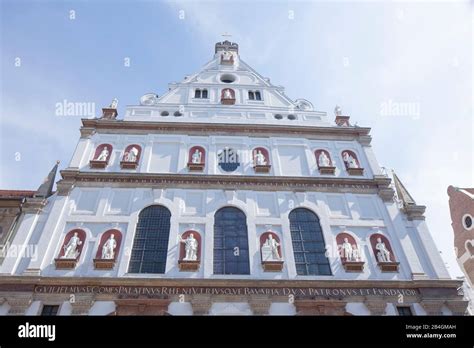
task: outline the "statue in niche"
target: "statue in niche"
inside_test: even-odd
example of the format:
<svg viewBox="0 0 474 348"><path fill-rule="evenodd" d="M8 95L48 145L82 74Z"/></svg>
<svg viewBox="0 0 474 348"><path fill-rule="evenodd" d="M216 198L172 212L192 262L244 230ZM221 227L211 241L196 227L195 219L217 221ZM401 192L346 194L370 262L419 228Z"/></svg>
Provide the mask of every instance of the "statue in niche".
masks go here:
<svg viewBox="0 0 474 348"><path fill-rule="evenodd" d="M228 62L232 61L233 57L232 53L229 51L224 51L221 56L222 60Z"/></svg>
<svg viewBox="0 0 474 348"><path fill-rule="evenodd" d="M224 92L224 99L233 99L232 94L230 89L225 89Z"/></svg>
<svg viewBox="0 0 474 348"><path fill-rule="evenodd" d="M136 162L138 158L139 150L134 146L127 152L126 152L124 157L125 162Z"/></svg>
<svg viewBox="0 0 474 348"><path fill-rule="evenodd" d="M319 155L318 161L319 167L330 167L331 165L331 163L329 157L327 156L325 151L321 151Z"/></svg>
<svg viewBox="0 0 474 348"><path fill-rule="evenodd" d="M107 147L104 147L99 155L96 160L99 161L107 161L107 159L109 155L109 149L108 151Z"/></svg>
<svg viewBox="0 0 474 348"><path fill-rule="evenodd" d="M179 235L179 240L180 242L185 244L185 256L182 261L196 261L197 259L198 245L198 240L194 238L194 234L190 232L190 235L185 239L184 239L180 236Z"/></svg>
<svg viewBox="0 0 474 348"><path fill-rule="evenodd" d="M359 166L355 158L348 153L349 152L344 152L343 155L343 159L348 169L349 168L359 168Z"/></svg>
<svg viewBox="0 0 474 348"><path fill-rule="evenodd" d="M102 248L102 259L114 259L115 255L115 249L117 245L117 243L114 237L114 234L111 234L109 238L104 244Z"/></svg>
<svg viewBox="0 0 474 348"><path fill-rule="evenodd" d="M265 261L281 261L281 257L277 248L281 245L274 239L272 234L269 234L269 235L265 242L262 246L261 248L262 256L262 260Z"/></svg>
<svg viewBox="0 0 474 348"><path fill-rule="evenodd" d="M343 254L342 255L346 260L347 261L357 261L358 257L356 249L354 249L350 243L349 244L348 238L344 238L343 244L341 245Z"/></svg>
<svg viewBox="0 0 474 348"><path fill-rule="evenodd" d="M390 252L386 247L386 246L380 237L377 238L376 250L378 250L377 254L377 258L379 262L391 262L391 257Z"/></svg>
<svg viewBox="0 0 474 348"><path fill-rule="evenodd" d="M342 114L342 108L339 106L337 104L334 110L335 116L341 116Z"/></svg>
<svg viewBox="0 0 474 348"><path fill-rule="evenodd" d="M60 258L65 259L76 259L79 255L78 247L83 244L82 243L82 242L78 236L78 232L74 232L74 234L69 240L67 244L63 247L64 253L64 255Z"/></svg>
<svg viewBox="0 0 474 348"><path fill-rule="evenodd" d="M263 166L267 165L267 162L265 157L262 153L261 150L258 150L255 154L255 159L256 165Z"/></svg>
<svg viewBox="0 0 474 348"><path fill-rule="evenodd" d="M191 161L192 163L196 164L203 163L201 162L202 158L202 154L201 151L198 150L200 149L196 149L192 156L192 160Z"/></svg>

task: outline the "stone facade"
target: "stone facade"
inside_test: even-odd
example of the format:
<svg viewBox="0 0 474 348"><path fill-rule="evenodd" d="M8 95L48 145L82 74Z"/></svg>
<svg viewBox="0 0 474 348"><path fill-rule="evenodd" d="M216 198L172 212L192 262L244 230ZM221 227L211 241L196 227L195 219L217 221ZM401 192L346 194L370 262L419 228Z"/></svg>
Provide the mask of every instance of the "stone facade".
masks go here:
<svg viewBox="0 0 474 348"><path fill-rule="evenodd" d="M352 126L349 121L337 124L331 122L325 112L316 111L310 102L303 99L293 101L286 96L282 87L271 84L240 58L236 43L217 43L214 57L201 71L170 87L167 93L159 97L153 94L142 96L140 105L126 107L123 120L110 108L105 109L102 117L82 120L81 135L70 163L62 170L56 193L25 200L29 208L21 220L14 240L16 244L32 246L37 252L34 256L23 254L6 257L0 269L0 291L8 293L0 309L0 314L8 314L12 302L14 311L39 314L41 304L61 302L60 315L212 315L227 314L258 315L396 315L398 305L410 306L413 314L420 315L435 311L445 314L462 313L463 301L457 290L460 282L450 278L424 221L422 206L416 206L397 177L395 188L390 176L383 173L372 148L369 128ZM216 217L223 208L231 208L242 215L235 233L245 231L243 248L235 250L243 262L237 272L220 271L219 265L235 266L229 248L223 260L219 259L221 236L234 225L229 223L220 232ZM146 242L164 245L147 262L135 256L143 247L140 234L148 223L162 224L166 238ZM343 263L337 238L342 232L349 237L357 251L357 267L348 268ZM278 255L270 262L279 263L269 271L262 259L262 236L270 233L278 243ZM182 238L191 231L199 235L199 258L183 261ZM104 235L113 231L121 235L112 258L101 260ZM312 231L295 229L291 215L302 211L313 219L311 224L302 224ZM315 252L303 261L296 242L306 237ZM316 155L324 152L330 159L331 170L322 170ZM12 300L10 291L32 293L32 299ZM143 217L151 211L161 211L160 219ZM256 165L257 148L265 157ZM395 196L395 190L405 204L399 205ZM198 160L191 158L197 148L199 153ZM103 260L108 267L96 267ZM374 241L374 236L382 236L381 242ZM232 103L222 102L231 95ZM380 261L381 253L390 259ZM67 263L68 268L57 266Z"/></svg>

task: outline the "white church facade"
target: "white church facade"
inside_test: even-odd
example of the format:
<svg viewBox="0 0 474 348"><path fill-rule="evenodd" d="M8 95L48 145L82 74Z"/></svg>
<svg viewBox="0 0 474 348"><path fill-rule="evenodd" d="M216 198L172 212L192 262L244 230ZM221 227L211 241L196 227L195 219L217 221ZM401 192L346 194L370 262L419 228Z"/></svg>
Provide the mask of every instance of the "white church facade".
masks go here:
<svg viewBox="0 0 474 348"><path fill-rule="evenodd" d="M72 158L52 192L57 165L35 196L26 200L21 219L11 234L10 247L0 267L0 314L52 315L222 315L464 315L467 305L458 289L462 284L450 277L424 221L424 206L417 205L397 176L386 173L379 165L371 145L370 128L353 126L338 106L335 111L335 120L304 99L291 100L285 95L283 87L274 85L240 59L238 44L225 41L216 44L213 58L197 73L169 86L169 91L163 95L145 94L138 105L127 106L123 119L117 119L117 102L104 109L102 117L82 120L81 135Z"/></svg>

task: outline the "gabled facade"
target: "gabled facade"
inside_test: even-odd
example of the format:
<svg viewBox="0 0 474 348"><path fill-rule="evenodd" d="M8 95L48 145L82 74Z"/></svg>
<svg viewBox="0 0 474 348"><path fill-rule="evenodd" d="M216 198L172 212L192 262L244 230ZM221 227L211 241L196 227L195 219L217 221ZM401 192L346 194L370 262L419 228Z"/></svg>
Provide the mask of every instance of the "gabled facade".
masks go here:
<svg viewBox="0 0 474 348"><path fill-rule="evenodd" d="M36 256L20 255L6 257L0 269L4 301L0 313L38 314L53 305L60 314L201 314L296 314L331 315L464 314L467 305L457 291L461 283L450 278L424 221L424 207L416 205L397 177L393 180L381 170L371 146L370 128L351 125L350 118L336 107L334 120L304 99L293 101L285 95L283 87L273 85L240 59L238 44L225 41L216 44L213 59L199 72L169 86L169 91L161 96L151 93L140 98L140 105L127 106L123 119L117 119L116 100L99 118L82 120L81 136L70 163L61 173L56 192L34 211L24 216L14 240L16 245L31 245L37 252Z"/></svg>

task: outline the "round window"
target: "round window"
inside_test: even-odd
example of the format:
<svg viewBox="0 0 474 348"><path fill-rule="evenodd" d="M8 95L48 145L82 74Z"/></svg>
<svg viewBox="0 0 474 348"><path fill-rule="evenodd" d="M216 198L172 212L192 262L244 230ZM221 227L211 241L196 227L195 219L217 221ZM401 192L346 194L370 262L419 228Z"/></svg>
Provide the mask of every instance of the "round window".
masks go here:
<svg viewBox="0 0 474 348"><path fill-rule="evenodd" d="M174 116L179 117L179 116L183 116L183 114L181 112L177 111L174 113Z"/></svg>
<svg viewBox="0 0 474 348"><path fill-rule="evenodd" d="M235 75L229 74L224 74L220 76L220 81L224 83L231 83L235 81L236 79Z"/></svg>
<svg viewBox="0 0 474 348"><path fill-rule="evenodd" d="M470 230L473 226L473 217L469 214L465 214L462 219L462 222L465 229Z"/></svg>
<svg viewBox="0 0 474 348"><path fill-rule="evenodd" d="M240 166L239 159L237 152L233 149L230 148L226 148L224 149L218 153L218 163L220 168L224 171L228 172L232 172L234 171Z"/></svg>
<svg viewBox="0 0 474 348"><path fill-rule="evenodd" d="M275 114L274 117L276 119L280 120L284 117L280 114Z"/></svg>
<svg viewBox="0 0 474 348"><path fill-rule="evenodd" d="M296 120L296 116L292 114L291 114L286 117L290 120Z"/></svg>
<svg viewBox="0 0 474 348"><path fill-rule="evenodd" d="M161 114L161 116L169 116L169 112L167 111L162 111Z"/></svg>

